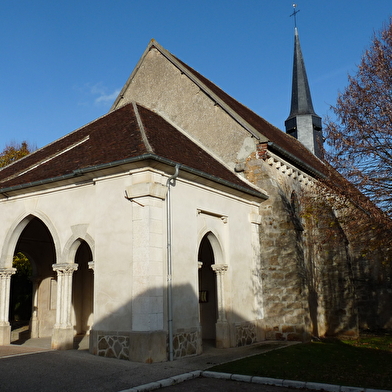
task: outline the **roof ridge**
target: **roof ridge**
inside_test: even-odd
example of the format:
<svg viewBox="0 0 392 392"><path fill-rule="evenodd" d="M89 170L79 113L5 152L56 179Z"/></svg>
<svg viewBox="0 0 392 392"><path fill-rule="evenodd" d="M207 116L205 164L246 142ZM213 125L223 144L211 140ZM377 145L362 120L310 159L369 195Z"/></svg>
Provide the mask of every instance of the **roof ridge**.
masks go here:
<svg viewBox="0 0 392 392"><path fill-rule="evenodd" d="M141 135L143 141L146 148L149 153L154 153L154 150L149 142L143 123L138 110L137 103L134 101L132 101L132 104L137 122Z"/></svg>

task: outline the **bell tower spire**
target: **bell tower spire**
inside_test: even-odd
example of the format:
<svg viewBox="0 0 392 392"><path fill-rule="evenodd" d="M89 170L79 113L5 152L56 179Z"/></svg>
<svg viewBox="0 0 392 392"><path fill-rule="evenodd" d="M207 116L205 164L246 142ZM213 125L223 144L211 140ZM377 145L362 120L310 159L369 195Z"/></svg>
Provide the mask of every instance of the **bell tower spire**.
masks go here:
<svg viewBox="0 0 392 392"><path fill-rule="evenodd" d="M295 25L294 50L293 72L292 83L291 110L289 116L285 122L286 132L297 139L314 154L321 159L322 156L322 141L323 143L321 118L316 114L314 110L307 76L303 57L300 45L298 30ZM295 10L293 14L295 18L299 11ZM292 6L296 7L296 3Z"/></svg>

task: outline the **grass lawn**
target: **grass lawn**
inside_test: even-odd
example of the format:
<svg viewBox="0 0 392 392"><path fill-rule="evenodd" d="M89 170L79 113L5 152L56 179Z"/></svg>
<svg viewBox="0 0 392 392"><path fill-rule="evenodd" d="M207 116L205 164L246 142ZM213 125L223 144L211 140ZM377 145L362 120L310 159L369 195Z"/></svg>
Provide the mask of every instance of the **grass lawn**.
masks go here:
<svg viewBox="0 0 392 392"><path fill-rule="evenodd" d="M392 334L381 335L364 335L357 340L334 340L328 339L316 342L294 345L289 347L260 354L247 358L222 365L216 366L208 370L214 371L265 377L314 382L369 388L392 390Z"/></svg>

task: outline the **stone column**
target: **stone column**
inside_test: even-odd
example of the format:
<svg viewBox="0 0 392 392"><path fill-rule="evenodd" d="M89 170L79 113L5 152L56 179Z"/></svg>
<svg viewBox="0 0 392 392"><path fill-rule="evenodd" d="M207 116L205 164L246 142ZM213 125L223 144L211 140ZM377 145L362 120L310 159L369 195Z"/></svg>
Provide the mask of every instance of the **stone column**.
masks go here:
<svg viewBox="0 0 392 392"><path fill-rule="evenodd" d="M166 204L165 202L168 189L166 185L167 178L154 172L146 171L133 174L133 185L127 188L128 200L132 201L132 229L133 233L130 247L132 254L132 273L133 277L132 290L132 314L131 323L132 333L130 337L130 359L143 362L150 361L158 362L167 360L168 356L167 345L169 335L165 317L165 294L164 289L165 273L165 247L167 246L165 232L167 228L164 221Z"/></svg>
<svg viewBox="0 0 392 392"><path fill-rule="evenodd" d="M37 277L31 279L33 284L33 292L32 311L32 315L30 321L30 330L31 338L37 338L39 337L38 324L38 297L39 285L42 279Z"/></svg>
<svg viewBox="0 0 392 392"><path fill-rule="evenodd" d="M92 329L94 322L95 299L95 283L94 279L95 267L95 261L89 261L88 264L88 269L92 271L93 275L93 279L92 282L90 282L93 286L93 295L91 299L92 303L92 312L89 317L88 320L89 329L90 330L86 331L86 334L91 336L90 332ZM91 341L91 337L90 340L90 347L93 347Z"/></svg>
<svg viewBox="0 0 392 392"><path fill-rule="evenodd" d="M216 325L216 347L221 348L226 348L230 347L229 325L226 318L225 302L224 293L224 281L223 277L228 269L228 264L212 264L212 268L217 276L217 285L218 307L218 319Z"/></svg>
<svg viewBox="0 0 392 392"><path fill-rule="evenodd" d="M53 264L53 270L57 272L57 295L56 318L56 322L54 326L51 345L53 349L73 349L73 343L74 333L71 321L72 297L72 273L77 270L78 264L64 263L62 264Z"/></svg>
<svg viewBox="0 0 392 392"><path fill-rule="evenodd" d="M9 322L9 313L10 291L10 286L11 276L16 272L16 268L0 268L0 345L5 345L10 344L11 336L11 326Z"/></svg>

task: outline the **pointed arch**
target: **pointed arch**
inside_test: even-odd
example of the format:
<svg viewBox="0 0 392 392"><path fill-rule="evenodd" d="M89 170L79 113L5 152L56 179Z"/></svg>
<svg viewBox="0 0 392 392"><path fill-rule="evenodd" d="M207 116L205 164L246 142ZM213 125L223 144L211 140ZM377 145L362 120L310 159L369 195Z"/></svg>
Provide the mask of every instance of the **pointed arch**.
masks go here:
<svg viewBox="0 0 392 392"><path fill-rule="evenodd" d="M2 262L9 269L12 265L14 253L20 252L26 256L33 268L32 273L28 278L28 283L24 283L21 275L16 274L11 278L10 297L4 295L2 307L10 307L11 312L9 322L12 328L19 328L19 326L29 326L28 330L31 337L42 337L49 336L52 332L54 322L55 308L53 301L54 295L54 279L52 265L57 261L59 256L60 242L53 224L45 214L35 212L19 217L6 233L6 242L3 247Z"/></svg>
<svg viewBox="0 0 392 392"><path fill-rule="evenodd" d="M201 232L199 236L197 249L199 250L202 242L204 238L208 239L209 242L212 248L214 255L214 263L217 264L223 264L225 259L225 257L223 249L221 245L221 242L218 237L213 231L209 230L205 230Z"/></svg>
<svg viewBox="0 0 392 392"><path fill-rule="evenodd" d="M36 218L40 220L46 227L48 231L52 238L55 250L56 260L58 260L61 253L61 249L59 237L57 231L49 218L45 214L35 211L37 212L25 214L16 219L13 224L9 229L5 238L1 253L0 262L0 268L11 268L15 249L18 241L23 231L32 220Z"/></svg>
<svg viewBox="0 0 392 392"><path fill-rule="evenodd" d="M92 237L89 234L85 233L83 235L79 236L75 234L69 238L64 248L61 258L60 262L65 263L74 263L75 257L80 245L84 242L87 244L91 252L92 260L88 261L93 261L94 259L95 243Z"/></svg>

